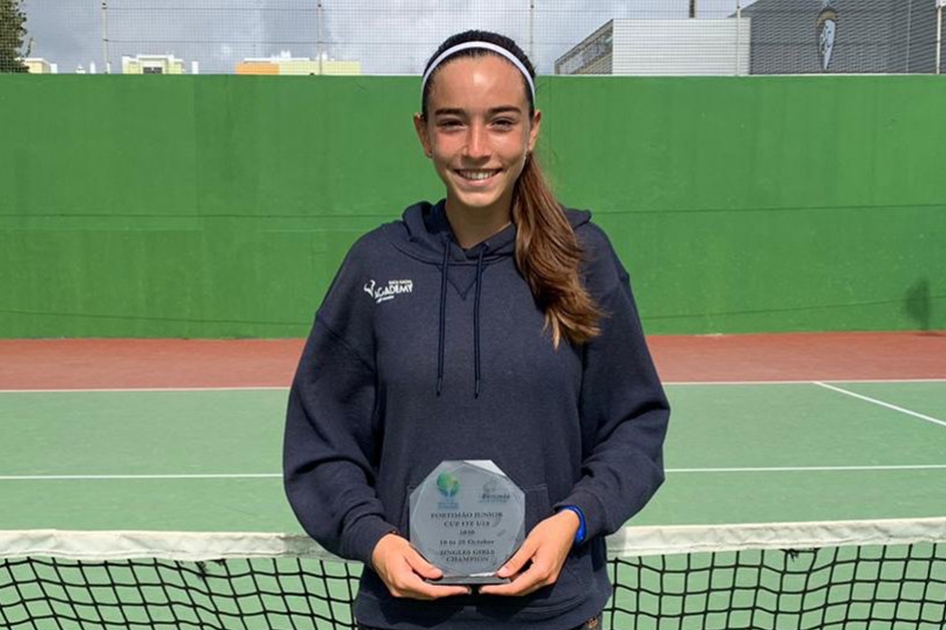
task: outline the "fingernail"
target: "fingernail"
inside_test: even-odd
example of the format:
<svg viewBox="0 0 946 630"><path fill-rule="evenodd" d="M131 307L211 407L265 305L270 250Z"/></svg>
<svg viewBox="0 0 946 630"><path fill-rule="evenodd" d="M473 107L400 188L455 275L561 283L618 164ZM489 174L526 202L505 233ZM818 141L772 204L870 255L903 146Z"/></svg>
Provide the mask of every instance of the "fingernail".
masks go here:
<svg viewBox="0 0 946 630"><path fill-rule="evenodd" d="M503 578L507 577L508 573L509 573L509 569L507 566L503 566L497 573L498 576Z"/></svg>

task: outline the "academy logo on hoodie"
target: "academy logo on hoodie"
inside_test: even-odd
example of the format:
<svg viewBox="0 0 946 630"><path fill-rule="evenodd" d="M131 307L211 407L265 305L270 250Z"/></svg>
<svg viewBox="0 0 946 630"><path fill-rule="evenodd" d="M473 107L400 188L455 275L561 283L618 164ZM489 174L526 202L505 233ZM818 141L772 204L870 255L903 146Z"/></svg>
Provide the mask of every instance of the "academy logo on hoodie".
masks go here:
<svg viewBox="0 0 946 630"><path fill-rule="evenodd" d="M363 289L368 294L378 303L394 299L397 295L401 294L412 293L413 289L413 280L390 280L387 285L378 287L373 279L364 285Z"/></svg>

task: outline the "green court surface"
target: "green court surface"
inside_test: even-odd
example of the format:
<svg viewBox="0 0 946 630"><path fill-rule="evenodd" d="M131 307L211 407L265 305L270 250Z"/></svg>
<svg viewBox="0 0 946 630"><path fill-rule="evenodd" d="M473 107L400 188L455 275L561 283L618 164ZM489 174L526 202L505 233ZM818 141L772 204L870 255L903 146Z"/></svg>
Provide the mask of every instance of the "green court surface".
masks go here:
<svg viewBox="0 0 946 630"><path fill-rule="evenodd" d="M0 469L0 529L160 530L302 532L283 495L281 476L281 443L287 392L281 388L280 389L30 392L0 392L3 453ZM667 481L655 498L629 525L710 524L926 517L946 514L946 381L736 384L676 384L666 386L673 410L666 448Z"/></svg>
<svg viewBox="0 0 946 630"><path fill-rule="evenodd" d="M129 530L302 533L283 495L280 468L286 389L0 392L3 456L0 462L0 529ZM629 525L697 525L933 517L946 514L946 381L796 383L667 385L673 410L666 450L667 481L654 500ZM616 555L611 576L616 589L604 616L604 628L624 628L935 629L946 617L946 559L934 544L759 550L646 557ZM271 628L350 629L357 566L329 563L311 572L293 559L193 563L141 560L101 565L12 559L0 574L0 626L18 628Z"/></svg>

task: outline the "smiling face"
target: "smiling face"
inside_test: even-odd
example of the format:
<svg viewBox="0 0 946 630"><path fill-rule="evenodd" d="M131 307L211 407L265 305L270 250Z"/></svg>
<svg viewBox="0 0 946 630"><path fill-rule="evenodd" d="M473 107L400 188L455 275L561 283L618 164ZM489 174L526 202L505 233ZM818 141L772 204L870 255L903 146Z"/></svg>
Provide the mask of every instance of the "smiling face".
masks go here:
<svg viewBox="0 0 946 630"><path fill-rule="evenodd" d="M427 104L427 118L415 114L414 123L422 145L446 187L448 209L497 213L509 216L515 183L523 169L528 153L533 150L539 132L540 112L530 118L527 90L523 77L515 66L498 55L489 54L477 57L462 57L446 62L435 72Z"/></svg>

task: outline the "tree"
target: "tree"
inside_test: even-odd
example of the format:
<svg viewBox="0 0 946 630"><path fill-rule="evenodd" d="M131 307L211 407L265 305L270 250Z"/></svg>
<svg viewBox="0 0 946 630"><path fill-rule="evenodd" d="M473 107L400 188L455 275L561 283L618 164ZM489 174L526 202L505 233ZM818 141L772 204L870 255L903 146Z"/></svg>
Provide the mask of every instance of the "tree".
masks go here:
<svg viewBox="0 0 946 630"><path fill-rule="evenodd" d="M28 71L27 67L20 60L25 37L27 32L25 27L26 17L21 6L21 0L0 0L0 73L22 73Z"/></svg>

